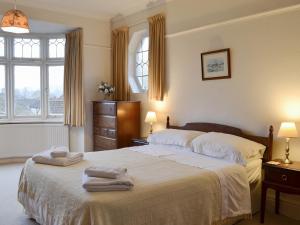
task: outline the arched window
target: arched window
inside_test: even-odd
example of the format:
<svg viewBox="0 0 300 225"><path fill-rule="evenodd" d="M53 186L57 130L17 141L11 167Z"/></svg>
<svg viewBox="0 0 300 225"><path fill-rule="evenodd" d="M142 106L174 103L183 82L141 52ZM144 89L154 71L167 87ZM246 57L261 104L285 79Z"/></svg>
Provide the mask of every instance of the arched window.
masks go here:
<svg viewBox="0 0 300 225"><path fill-rule="evenodd" d="M148 90L148 68L149 62L148 58L149 52L149 38L148 36L144 36L139 43L136 50L136 54L135 71L135 75L141 87L144 91Z"/></svg>

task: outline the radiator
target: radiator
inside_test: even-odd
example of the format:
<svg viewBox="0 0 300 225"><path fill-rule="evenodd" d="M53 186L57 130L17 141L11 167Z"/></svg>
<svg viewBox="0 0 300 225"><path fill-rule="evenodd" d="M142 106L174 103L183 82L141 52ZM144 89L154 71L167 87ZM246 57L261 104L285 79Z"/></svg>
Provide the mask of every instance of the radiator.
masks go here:
<svg viewBox="0 0 300 225"><path fill-rule="evenodd" d="M6 125L0 125L0 158L21 157L26 156L30 156L36 153L47 149L53 145L64 145L69 147L69 128L66 126L58 124L10 124Z"/></svg>

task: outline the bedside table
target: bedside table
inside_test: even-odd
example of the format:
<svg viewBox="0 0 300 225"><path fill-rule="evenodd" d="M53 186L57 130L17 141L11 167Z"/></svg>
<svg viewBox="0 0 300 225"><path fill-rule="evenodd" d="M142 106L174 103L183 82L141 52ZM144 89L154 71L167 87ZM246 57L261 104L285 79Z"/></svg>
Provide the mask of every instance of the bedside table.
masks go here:
<svg viewBox="0 0 300 225"><path fill-rule="evenodd" d="M147 137L139 137L141 138L136 138L132 139L132 146L137 146L148 145L149 143L147 141Z"/></svg>
<svg viewBox="0 0 300 225"><path fill-rule="evenodd" d="M267 192L268 188L274 189L276 191L275 200L275 213L279 215L280 199L280 192L292 194L300 194L300 162L295 161L291 164L286 164L281 163L282 160L271 160L273 161L280 162L281 164L277 165L266 163L263 164L264 172L265 175L262 183L261 204L261 209L260 222L264 224L264 218L266 199Z"/></svg>

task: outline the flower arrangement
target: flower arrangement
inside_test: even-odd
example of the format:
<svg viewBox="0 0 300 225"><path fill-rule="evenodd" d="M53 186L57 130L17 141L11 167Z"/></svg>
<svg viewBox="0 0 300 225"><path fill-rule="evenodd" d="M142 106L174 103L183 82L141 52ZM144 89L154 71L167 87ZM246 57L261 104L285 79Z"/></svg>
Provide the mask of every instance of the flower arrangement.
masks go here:
<svg viewBox="0 0 300 225"><path fill-rule="evenodd" d="M98 86L98 92L100 92L104 94L105 96L109 96L113 94L115 91L115 87L114 87L106 82L101 81L101 82Z"/></svg>

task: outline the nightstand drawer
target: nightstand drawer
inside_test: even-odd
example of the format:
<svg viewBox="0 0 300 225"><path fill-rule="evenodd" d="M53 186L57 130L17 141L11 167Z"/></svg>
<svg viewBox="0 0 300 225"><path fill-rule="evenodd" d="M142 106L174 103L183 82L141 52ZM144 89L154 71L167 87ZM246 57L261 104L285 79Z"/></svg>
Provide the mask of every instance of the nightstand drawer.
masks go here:
<svg viewBox="0 0 300 225"><path fill-rule="evenodd" d="M295 171L282 169L273 167L266 167L265 170L265 180L271 182L273 182L279 184L291 186L296 188L296 187L300 188L300 183L298 179L299 179L299 173Z"/></svg>

